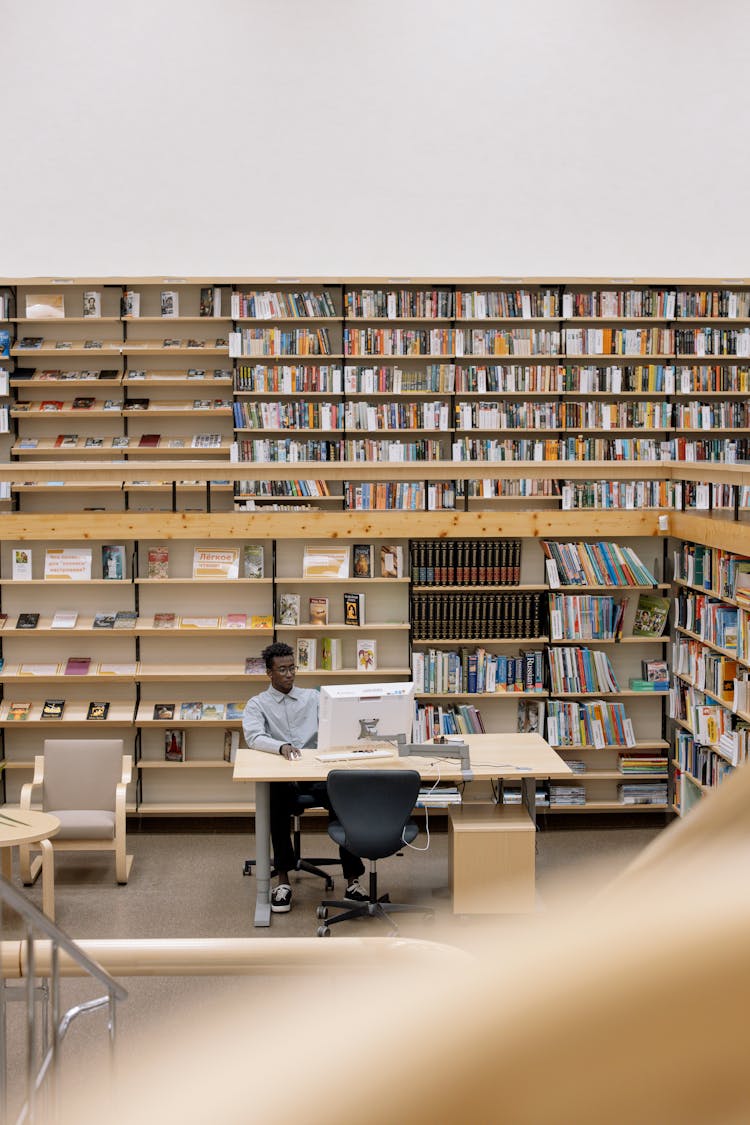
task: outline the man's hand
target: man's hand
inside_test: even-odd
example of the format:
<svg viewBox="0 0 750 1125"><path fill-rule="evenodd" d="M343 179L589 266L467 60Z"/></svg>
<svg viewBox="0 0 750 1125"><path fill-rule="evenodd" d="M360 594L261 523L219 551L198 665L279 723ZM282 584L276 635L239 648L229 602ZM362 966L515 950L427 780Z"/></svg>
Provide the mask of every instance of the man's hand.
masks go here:
<svg viewBox="0 0 750 1125"><path fill-rule="evenodd" d="M280 754L288 760L295 760L301 758L301 751L290 744L283 744L280 749Z"/></svg>

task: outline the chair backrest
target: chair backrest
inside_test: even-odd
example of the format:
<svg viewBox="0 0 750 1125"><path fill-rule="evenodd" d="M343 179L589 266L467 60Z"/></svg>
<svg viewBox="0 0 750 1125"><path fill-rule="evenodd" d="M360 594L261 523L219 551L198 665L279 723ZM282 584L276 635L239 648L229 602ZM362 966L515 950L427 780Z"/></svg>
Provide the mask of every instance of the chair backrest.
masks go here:
<svg viewBox="0 0 750 1125"><path fill-rule="evenodd" d="M373 860L394 854L403 846L402 834L416 802L420 786L420 774L413 770L332 770L328 776L328 792L335 815L345 832L347 848L356 855Z"/></svg>
<svg viewBox="0 0 750 1125"><path fill-rule="evenodd" d="M115 810L116 785L121 780L124 745L123 739L44 739L44 770L43 805L45 809L84 809Z"/></svg>

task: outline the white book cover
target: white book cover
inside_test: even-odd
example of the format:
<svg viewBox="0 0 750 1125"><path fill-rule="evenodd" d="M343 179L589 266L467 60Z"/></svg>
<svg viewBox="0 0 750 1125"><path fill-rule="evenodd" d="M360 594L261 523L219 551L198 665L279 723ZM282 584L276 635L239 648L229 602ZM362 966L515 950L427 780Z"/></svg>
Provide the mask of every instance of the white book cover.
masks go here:
<svg viewBox="0 0 750 1125"><path fill-rule="evenodd" d="M296 643L296 660L297 670L301 672L312 671L316 669L317 649L317 642L315 638L299 637Z"/></svg>
<svg viewBox="0 0 750 1125"><path fill-rule="evenodd" d="M377 642L373 639L366 639L358 638L356 646L356 667L359 672L371 672L377 670Z"/></svg>
<svg viewBox="0 0 750 1125"><path fill-rule="evenodd" d="M74 580L90 580L92 569L92 548L47 548L45 555L44 578L60 578Z"/></svg>
<svg viewBox="0 0 750 1125"><path fill-rule="evenodd" d="M97 291L84 291L82 299L82 310L84 318L101 318L101 293Z"/></svg>
<svg viewBox="0 0 750 1125"><path fill-rule="evenodd" d="M193 578L200 579L236 579L239 575L240 548L195 548L193 558Z"/></svg>
<svg viewBox="0 0 750 1125"><path fill-rule="evenodd" d="M51 628L69 629L76 626L78 615L77 611L56 611L51 622Z"/></svg>
<svg viewBox="0 0 750 1125"><path fill-rule="evenodd" d="M173 318L179 316L179 292L167 290L161 292L161 315L165 318Z"/></svg>
<svg viewBox="0 0 750 1125"><path fill-rule="evenodd" d="M16 581L32 580L32 552L30 548L14 548L12 554L12 578Z"/></svg>
<svg viewBox="0 0 750 1125"><path fill-rule="evenodd" d="M278 611L278 623L281 625L294 626L299 625L300 619L300 595L293 593L283 592L279 594Z"/></svg>

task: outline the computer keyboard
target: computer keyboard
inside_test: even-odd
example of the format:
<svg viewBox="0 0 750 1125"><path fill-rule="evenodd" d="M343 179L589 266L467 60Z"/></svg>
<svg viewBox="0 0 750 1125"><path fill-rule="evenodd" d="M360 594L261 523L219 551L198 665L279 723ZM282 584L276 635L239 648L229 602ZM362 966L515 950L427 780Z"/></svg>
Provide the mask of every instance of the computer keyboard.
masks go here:
<svg viewBox="0 0 750 1125"><path fill-rule="evenodd" d="M378 758L390 758L394 756L392 750L375 748L373 749L349 750L334 752L323 753L316 756L317 760L323 762L334 762L352 760L368 760Z"/></svg>

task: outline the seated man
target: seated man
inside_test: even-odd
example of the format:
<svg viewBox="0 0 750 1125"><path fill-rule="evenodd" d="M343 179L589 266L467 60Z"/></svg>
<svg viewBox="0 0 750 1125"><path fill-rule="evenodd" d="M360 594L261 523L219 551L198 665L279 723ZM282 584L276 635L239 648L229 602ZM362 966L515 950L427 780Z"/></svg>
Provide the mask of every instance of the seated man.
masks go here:
<svg viewBox="0 0 750 1125"><path fill-rule="evenodd" d="M269 688L249 700L243 712L243 730L248 747L293 759L300 757L301 748L317 746L319 695L317 691L294 686L295 668L293 649L286 643L277 642L266 647L262 653L270 681ZM270 831L278 882L271 895L271 910L277 913L290 912L292 893L288 871L294 867L294 855L290 831L297 793L311 794L320 806L331 809L326 782L276 782L270 784ZM368 896L357 879L365 871L361 859L340 847L340 858L347 885L345 897L355 902L367 901Z"/></svg>

